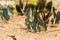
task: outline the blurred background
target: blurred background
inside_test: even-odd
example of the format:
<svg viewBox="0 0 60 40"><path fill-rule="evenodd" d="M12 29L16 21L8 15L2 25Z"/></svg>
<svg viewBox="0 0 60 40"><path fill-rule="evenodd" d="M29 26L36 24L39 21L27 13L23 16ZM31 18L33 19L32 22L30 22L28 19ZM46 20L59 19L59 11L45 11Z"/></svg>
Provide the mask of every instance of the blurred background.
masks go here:
<svg viewBox="0 0 60 40"><path fill-rule="evenodd" d="M33 32L28 32L28 30L26 24L25 24L25 18L27 17L24 15L23 16L20 16L20 15L19 16L17 10L16 10L16 5L19 5L19 2L20 0L0 0L0 11L1 13L0 13L0 40L60 40L60 22L58 24L54 24L53 26L51 23L49 23L47 24L47 31L44 31L43 30L39 32L33 33ZM12 11L13 11L13 16L9 19L9 21L6 22L4 22L4 20L1 17L2 14L4 15L3 13L5 13L5 12L3 12L3 9L9 5L10 7L14 9ZM46 0L46 4L51 1L53 2L53 6L54 6L54 8L56 8L56 12L60 12L60 0ZM22 0L24 5L26 4L26 1L29 1L29 0ZM53 16L49 17L52 18ZM60 16L59 17L60 18ZM30 1L31 1L31 0ZM19 6L20 7L20 6ZM8 16L9 17L9 16ZM52 25L52 26L51 25Z"/></svg>

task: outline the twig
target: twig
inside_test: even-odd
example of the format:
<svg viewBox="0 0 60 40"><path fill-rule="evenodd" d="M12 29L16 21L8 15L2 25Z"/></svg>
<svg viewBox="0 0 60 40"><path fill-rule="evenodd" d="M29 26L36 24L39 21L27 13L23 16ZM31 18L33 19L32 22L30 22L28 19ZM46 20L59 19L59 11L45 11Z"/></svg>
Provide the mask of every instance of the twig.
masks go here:
<svg viewBox="0 0 60 40"><path fill-rule="evenodd" d="M57 29L53 30L47 31L47 33L51 32L60 31L60 29Z"/></svg>
<svg viewBox="0 0 60 40"><path fill-rule="evenodd" d="M7 35L10 37L14 40L18 40L15 38L15 34L14 36L12 35Z"/></svg>

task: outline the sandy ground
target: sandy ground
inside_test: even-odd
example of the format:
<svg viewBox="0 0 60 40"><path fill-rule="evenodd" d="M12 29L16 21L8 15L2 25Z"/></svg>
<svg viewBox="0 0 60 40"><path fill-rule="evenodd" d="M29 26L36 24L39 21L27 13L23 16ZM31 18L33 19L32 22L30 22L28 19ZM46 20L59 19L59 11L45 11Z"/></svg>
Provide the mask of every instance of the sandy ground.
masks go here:
<svg viewBox="0 0 60 40"><path fill-rule="evenodd" d="M25 24L25 16L19 16L15 15L17 14L15 11L15 13L11 19L6 23L3 23L3 22L0 17L0 40L15 40L11 37L9 36L15 36L16 40L60 40L60 24L55 24L53 28L52 26L51 28L50 23L47 28L48 28L47 31L35 32L37 33L28 32L27 28ZM60 10L59 8L60 8L60 7L57 9L59 9Z"/></svg>
<svg viewBox="0 0 60 40"><path fill-rule="evenodd" d="M58 24L55 25L55 27L51 28L49 23L49 26L46 28L48 28L47 31L43 31L35 33L30 32L29 33L25 24L25 16L19 16L15 15L17 14L15 11L15 13L11 19L6 23L3 23L3 22L0 17L0 40L15 40L11 37L9 36L15 36L16 40L60 40L60 25Z"/></svg>

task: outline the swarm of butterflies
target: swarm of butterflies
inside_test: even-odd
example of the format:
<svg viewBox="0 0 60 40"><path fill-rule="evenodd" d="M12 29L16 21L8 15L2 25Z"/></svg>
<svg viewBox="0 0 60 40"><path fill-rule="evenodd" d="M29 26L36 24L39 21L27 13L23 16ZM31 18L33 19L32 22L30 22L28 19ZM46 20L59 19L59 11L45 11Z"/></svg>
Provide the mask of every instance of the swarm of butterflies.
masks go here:
<svg viewBox="0 0 60 40"><path fill-rule="evenodd" d="M25 6L25 8L23 8L24 6L22 1L20 0L19 2L19 6L17 3L16 8L17 13L18 11L18 15L23 15L21 16L26 15L26 19L25 20L28 30L28 31L32 32L36 32L39 31L40 32L42 30L46 31L47 29L46 23L47 25L49 21L49 18L52 14L54 17L50 20L52 24L54 24L59 23L60 19L60 12L56 12L58 13L54 12L57 10L53 7L52 2L53 1L51 1L46 4L46 0L38 0L37 5L29 3L31 4L28 4L28 2ZM10 18L10 16L14 13L11 12L9 7L5 8L3 10L2 17L1 15L2 20L7 20L7 22Z"/></svg>

